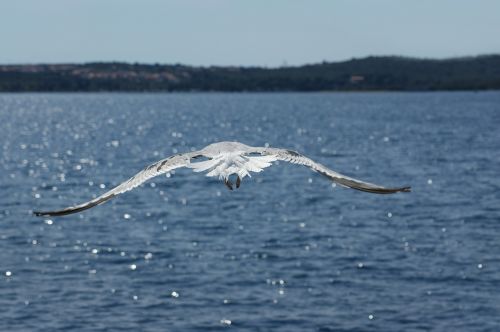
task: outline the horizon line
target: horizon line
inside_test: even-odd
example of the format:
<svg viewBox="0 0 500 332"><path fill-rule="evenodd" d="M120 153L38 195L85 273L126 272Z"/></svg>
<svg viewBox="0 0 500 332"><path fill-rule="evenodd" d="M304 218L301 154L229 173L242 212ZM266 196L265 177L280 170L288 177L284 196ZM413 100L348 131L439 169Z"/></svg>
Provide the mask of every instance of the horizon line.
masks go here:
<svg viewBox="0 0 500 332"><path fill-rule="evenodd" d="M289 65L285 63L281 65L272 66L262 65L219 65L215 64L211 65L196 65L177 62L168 63L164 62L147 62L110 60L99 60L75 62L42 62L20 63L0 63L0 67L19 66L30 66L73 65L109 64L119 64L159 66L180 66L198 68L262 68L269 69L286 68L301 67L320 64L333 64L373 58L399 58L409 60L442 61L456 60L489 57L500 56L500 53L481 53L483 54L468 55L441 57L425 57L401 55L368 55L360 57L353 57L342 60L335 60L331 61L327 60L323 60L315 62L310 62L301 64Z"/></svg>

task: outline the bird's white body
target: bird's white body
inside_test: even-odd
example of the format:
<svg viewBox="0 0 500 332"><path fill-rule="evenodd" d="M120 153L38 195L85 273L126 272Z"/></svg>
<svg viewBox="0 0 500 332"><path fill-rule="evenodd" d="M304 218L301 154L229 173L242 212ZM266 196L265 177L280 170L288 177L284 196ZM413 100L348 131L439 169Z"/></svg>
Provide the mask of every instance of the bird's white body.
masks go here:
<svg viewBox="0 0 500 332"><path fill-rule="evenodd" d="M187 167L192 168L196 172L202 172L207 171L206 176L215 177L227 181L231 175L235 174L241 179L247 176L251 177L250 172L260 172L265 168L271 166L273 161L277 160L275 156L270 155L262 156L254 156L246 155L251 148L240 143L234 144L234 142L222 142L207 147L213 153L206 152L206 155L210 155L212 159L198 162L191 162ZM222 150L220 149L225 145L226 145L232 149Z"/></svg>
<svg viewBox="0 0 500 332"><path fill-rule="evenodd" d="M325 176L340 185L367 192L382 194L388 194L401 191L406 192L410 191L410 187L388 188L354 179L336 172L294 151L285 149L264 147L253 147L237 142L220 142L209 145L198 151L183 153L172 156L152 164L128 180L98 197L82 204L56 211L42 212L34 212L39 216L59 216L79 212L103 203L113 197L133 189L153 177L181 167L191 168L195 172L207 172L207 176L220 178L229 189L233 191L233 185L229 178L234 174L237 178L235 187L239 188L242 179L252 172L260 172L265 168L271 166L274 161L284 161L305 166ZM200 157L206 159L200 161Z"/></svg>

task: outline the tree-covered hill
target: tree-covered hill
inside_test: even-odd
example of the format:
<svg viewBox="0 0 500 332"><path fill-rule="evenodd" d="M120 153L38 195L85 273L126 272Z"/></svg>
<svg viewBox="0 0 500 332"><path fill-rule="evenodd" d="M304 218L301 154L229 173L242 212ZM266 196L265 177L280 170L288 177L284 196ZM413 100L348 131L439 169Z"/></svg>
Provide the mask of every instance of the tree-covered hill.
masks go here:
<svg viewBox="0 0 500 332"><path fill-rule="evenodd" d="M486 56L456 58L440 60L397 57L370 57L340 62L326 62L294 67L267 68L257 67L198 67L178 65L111 63L16 65L0 65L0 92L59 91L253 91L365 91L388 90L414 91L449 90L471 90L500 89L500 55L484 55Z"/></svg>

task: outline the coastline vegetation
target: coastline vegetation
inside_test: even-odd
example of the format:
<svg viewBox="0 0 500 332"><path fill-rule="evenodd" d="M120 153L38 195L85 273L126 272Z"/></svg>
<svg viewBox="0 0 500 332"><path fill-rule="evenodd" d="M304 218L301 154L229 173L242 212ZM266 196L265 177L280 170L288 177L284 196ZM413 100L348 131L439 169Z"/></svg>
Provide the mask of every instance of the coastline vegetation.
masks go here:
<svg viewBox="0 0 500 332"><path fill-rule="evenodd" d="M339 62L325 62L300 66L286 66L274 68L222 66L200 67L177 64L173 65L106 62L70 64L0 65L0 92L57 92L142 91L146 92L163 91L224 91L228 92L307 91L423 91L446 90L487 90L500 89L500 55L483 55L483 56L441 59L422 59L392 56L375 56Z"/></svg>

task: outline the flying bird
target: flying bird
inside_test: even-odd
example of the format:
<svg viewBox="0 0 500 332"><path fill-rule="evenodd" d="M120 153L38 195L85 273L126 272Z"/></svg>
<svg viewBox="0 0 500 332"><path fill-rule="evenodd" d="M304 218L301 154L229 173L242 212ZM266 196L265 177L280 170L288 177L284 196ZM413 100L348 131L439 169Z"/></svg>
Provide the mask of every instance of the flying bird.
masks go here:
<svg viewBox="0 0 500 332"><path fill-rule="evenodd" d="M126 181L98 197L87 202L59 210L42 212L34 211L35 216L60 216L80 212L101 204L118 195L131 190L154 177L182 167L192 168L194 172L208 172L206 176L219 178L230 191L235 187L239 188L243 179L247 176L251 177L250 172L260 172L265 168L271 166L274 161L284 161L305 166L325 176L334 182L343 186L366 192L380 194L390 194L398 192L409 192L411 188L407 187L388 188L355 179L338 173L294 151L286 149L266 147L253 147L237 142L218 142L207 146L201 150L177 154L164 159L150 165ZM235 184L230 180L236 177Z"/></svg>

